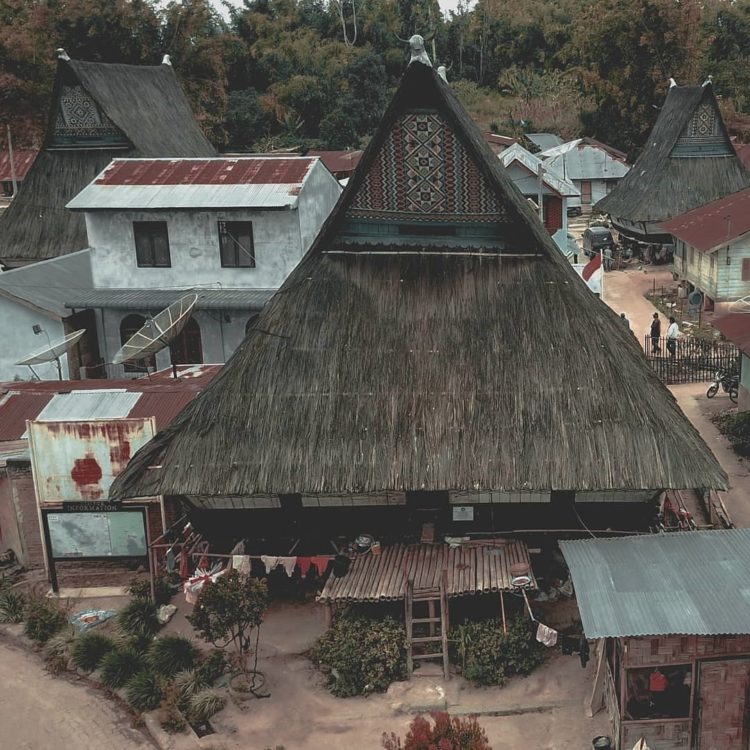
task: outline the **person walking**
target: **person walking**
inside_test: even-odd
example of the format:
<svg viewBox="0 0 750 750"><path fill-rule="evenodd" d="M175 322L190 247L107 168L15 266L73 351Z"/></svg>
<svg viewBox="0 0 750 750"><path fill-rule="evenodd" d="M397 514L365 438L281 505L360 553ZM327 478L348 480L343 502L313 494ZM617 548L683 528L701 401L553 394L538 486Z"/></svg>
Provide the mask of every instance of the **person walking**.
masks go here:
<svg viewBox="0 0 750 750"><path fill-rule="evenodd" d="M671 358L675 358L676 354L677 342L679 335L679 328L674 317L669 318L670 325L668 328L666 337L667 339L666 346Z"/></svg>
<svg viewBox="0 0 750 750"><path fill-rule="evenodd" d="M629 331L630 329L631 331L631 325L629 320L624 312L620 313L620 317L622 321Z"/></svg>
<svg viewBox="0 0 750 750"><path fill-rule="evenodd" d="M661 350L660 348L661 324L658 312L654 312L650 327L650 334L652 349L652 354L659 354Z"/></svg>

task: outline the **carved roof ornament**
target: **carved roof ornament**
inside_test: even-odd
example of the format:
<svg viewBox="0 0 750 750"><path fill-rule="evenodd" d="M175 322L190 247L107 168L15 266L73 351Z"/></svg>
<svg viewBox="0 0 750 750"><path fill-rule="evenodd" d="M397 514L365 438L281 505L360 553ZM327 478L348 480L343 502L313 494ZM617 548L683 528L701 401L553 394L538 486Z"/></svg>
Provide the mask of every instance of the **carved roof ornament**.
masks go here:
<svg viewBox="0 0 750 750"><path fill-rule="evenodd" d="M419 62L431 68L432 64L426 51L425 44L434 38L435 32L433 31L428 36L424 37L416 33L407 40L397 36L400 41L410 44L410 58L409 65L415 62Z"/></svg>

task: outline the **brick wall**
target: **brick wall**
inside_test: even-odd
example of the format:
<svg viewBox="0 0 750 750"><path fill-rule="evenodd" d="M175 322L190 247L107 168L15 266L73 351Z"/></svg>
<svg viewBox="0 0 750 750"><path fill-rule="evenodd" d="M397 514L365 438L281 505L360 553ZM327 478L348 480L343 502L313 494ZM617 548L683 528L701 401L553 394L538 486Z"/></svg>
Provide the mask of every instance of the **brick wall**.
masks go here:
<svg viewBox="0 0 750 750"><path fill-rule="evenodd" d="M709 637L687 636L665 636L654 638L637 638L623 639L624 649L624 666L628 668L687 663L700 659L733 654L750 653L750 634L741 636L723 636Z"/></svg>
<svg viewBox="0 0 750 750"><path fill-rule="evenodd" d="M649 750L679 750L690 747L690 719L684 720L669 720L630 722L624 722L622 726L622 742L620 746L622 750L630 750L640 738L644 738L647 743ZM716 750L721 750L717 746Z"/></svg>

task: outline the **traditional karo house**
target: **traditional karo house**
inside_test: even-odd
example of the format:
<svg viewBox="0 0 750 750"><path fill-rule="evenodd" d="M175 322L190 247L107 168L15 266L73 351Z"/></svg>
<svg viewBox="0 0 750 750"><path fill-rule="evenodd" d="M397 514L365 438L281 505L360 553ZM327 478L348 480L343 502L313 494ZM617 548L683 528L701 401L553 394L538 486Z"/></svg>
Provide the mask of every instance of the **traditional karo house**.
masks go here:
<svg viewBox="0 0 750 750"><path fill-rule="evenodd" d="M672 239L660 223L750 185L750 176L737 156L728 135L711 85L708 81L701 86L671 86L656 123L635 165L611 192L596 203L595 209L610 215L614 225L625 238L650 243L669 243Z"/></svg>
<svg viewBox="0 0 750 750"><path fill-rule="evenodd" d="M9 267L56 257L88 247L84 217L65 210L65 205L116 157L211 157L216 153L201 131L191 112L168 58L160 66L140 66L74 61L60 50L48 125L43 148L28 171L16 197L0 218L0 262Z"/></svg>
<svg viewBox="0 0 750 750"><path fill-rule="evenodd" d="M636 340L578 278L448 86L428 65L411 63L353 178L310 250L263 311L222 373L174 422L137 453L112 487L112 499L164 495L181 497L195 525L222 546L244 536L259 555L321 554L366 532L384 544L384 554L353 563L372 567L336 580L359 583L340 593L344 600L375 600L404 597L404 571L432 584L445 566L449 595L502 590L510 585L512 563L528 563L525 547L509 542L452 556L440 542L445 534L478 539L517 529L580 528L581 517L591 528L644 523L662 489L670 487L723 487L726 479L714 458L645 361ZM327 588L323 599L334 600L339 589ZM405 549L403 543L435 541Z"/></svg>

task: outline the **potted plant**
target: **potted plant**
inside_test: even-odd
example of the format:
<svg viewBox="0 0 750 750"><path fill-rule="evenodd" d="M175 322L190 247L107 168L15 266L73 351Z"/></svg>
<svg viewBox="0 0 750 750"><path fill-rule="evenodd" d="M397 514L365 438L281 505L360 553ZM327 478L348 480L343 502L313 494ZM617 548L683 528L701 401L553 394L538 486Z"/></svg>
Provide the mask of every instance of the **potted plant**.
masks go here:
<svg viewBox="0 0 750 750"><path fill-rule="evenodd" d="M214 582L206 583L199 595L193 614L187 618L202 638L220 649L228 649L231 653L231 659L236 671L230 679L230 693L238 700L246 700L261 687L263 677L256 669L260 625L268 603L268 594L265 580L241 577L237 571L231 571ZM255 663L250 668L250 658L254 653Z"/></svg>

